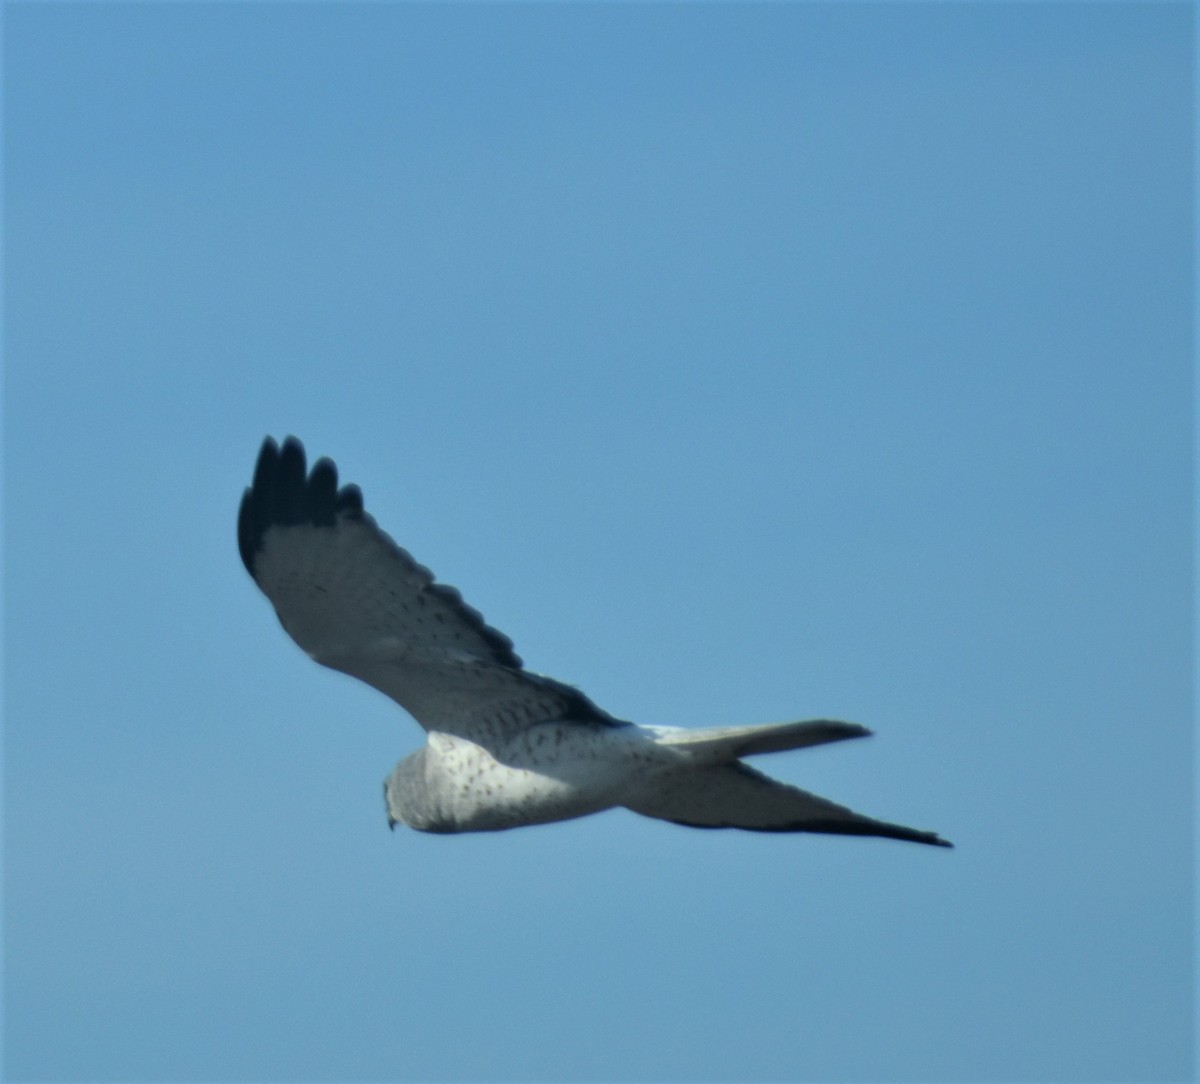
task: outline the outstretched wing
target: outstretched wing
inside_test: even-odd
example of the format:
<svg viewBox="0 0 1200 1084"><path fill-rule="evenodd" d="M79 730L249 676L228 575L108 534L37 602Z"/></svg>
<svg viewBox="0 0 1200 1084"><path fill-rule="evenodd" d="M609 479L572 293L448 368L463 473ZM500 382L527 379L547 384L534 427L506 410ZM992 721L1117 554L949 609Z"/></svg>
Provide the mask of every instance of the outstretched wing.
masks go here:
<svg viewBox="0 0 1200 1084"><path fill-rule="evenodd" d="M304 449L293 436L279 445L269 436L262 446L251 486L243 496L238 519L238 546L246 568L272 604L285 630L315 661L365 681L401 704L423 727L487 743L546 720L571 720L587 725L623 726L574 688L525 670L508 637L487 625L479 613L464 603L456 589L435 582L432 574L392 540L363 509L362 493L356 485L339 488L336 467L329 459L319 459L308 474Z"/></svg>
<svg viewBox="0 0 1200 1084"><path fill-rule="evenodd" d="M766 832L810 832L885 837L946 847L953 845L934 833L870 818L820 797L774 779L738 761L674 775L652 791L625 805L640 814L692 827L709 828L736 828Z"/></svg>

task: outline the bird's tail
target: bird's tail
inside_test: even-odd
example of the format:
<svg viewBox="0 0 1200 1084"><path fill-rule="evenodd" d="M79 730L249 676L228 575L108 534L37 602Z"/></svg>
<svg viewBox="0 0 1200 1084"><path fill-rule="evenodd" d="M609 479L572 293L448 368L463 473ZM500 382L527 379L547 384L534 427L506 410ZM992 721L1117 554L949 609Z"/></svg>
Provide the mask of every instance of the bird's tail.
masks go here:
<svg viewBox="0 0 1200 1084"><path fill-rule="evenodd" d="M810 720L796 722L741 726L692 729L659 727L651 728L659 745L675 748L697 761L715 764L729 763L745 756L797 749L849 739L869 736L873 732L857 724L831 720Z"/></svg>
<svg viewBox="0 0 1200 1084"><path fill-rule="evenodd" d="M652 790L625 805L636 813L692 827L711 828L735 828L768 832L811 832L885 837L946 847L953 845L933 833L873 819L765 775L737 761L678 771L658 780Z"/></svg>

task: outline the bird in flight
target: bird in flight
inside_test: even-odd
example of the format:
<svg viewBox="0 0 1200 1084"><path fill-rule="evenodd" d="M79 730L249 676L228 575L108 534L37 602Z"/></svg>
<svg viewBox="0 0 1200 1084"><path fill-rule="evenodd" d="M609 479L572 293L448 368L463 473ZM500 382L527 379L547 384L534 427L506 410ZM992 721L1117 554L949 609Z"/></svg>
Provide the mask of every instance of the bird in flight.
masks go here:
<svg viewBox="0 0 1200 1084"><path fill-rule="evenodd" d="M742 758L866 736L871 732L857 724L828 720L696 729L638 725L611 716L576 688L525 669L511 642L392 540L363 509L362 492L354 484L339 488L335 463L324 457L307 470L304 447L292 436L279 445L269 436L262 445L251 485L244 493L238 517L238 545L245 567L273 606L285 630L315 661L364 681L401 705L428 733L424 747L399 762L383 786L389 823L437 833L499 830L574 818L616 807L690 827L876 836L949 847L937 834L874 819L769 777L746 764Z"/></svg>

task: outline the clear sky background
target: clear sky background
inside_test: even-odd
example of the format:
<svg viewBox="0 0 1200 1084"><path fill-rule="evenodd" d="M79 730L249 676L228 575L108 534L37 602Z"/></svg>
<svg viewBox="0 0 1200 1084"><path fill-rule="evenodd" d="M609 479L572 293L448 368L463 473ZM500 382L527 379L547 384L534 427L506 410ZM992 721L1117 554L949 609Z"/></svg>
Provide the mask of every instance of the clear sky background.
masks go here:
<svg viewBox="0 0 1200 1084"><path fill-rule="evenodd" d="M13 5L5 6L5 1072L10 1080L1185 1080L1193 1070L1191 619L1192 14L1189 5ZM577 684L612 713L650 724L697 725L835 716L872 726L870 741L761 759L758 766L870 814L943 833L954 851L876 840L690 831L623 812L504 834L445 838L386 828L380 782L423 736L401 710L365 686L311 664L288 639L237 560L234 515L263 435L291 433L336 461L384 527L511 637L532 668Z"/></svg>

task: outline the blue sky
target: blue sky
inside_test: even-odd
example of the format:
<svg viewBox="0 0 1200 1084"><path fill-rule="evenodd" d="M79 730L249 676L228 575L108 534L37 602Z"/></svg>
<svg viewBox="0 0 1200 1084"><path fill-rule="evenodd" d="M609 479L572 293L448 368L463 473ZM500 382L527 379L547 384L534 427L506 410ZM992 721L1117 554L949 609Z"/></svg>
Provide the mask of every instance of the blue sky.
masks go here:
<svg viewBox="0 0 1200 1084"><path fill-rule="evenodd" d="M133 5L9 4L5 9L5 373L4 1073L9 1080L1183 1080L1194 1072L1192 622L1192 19L1189 5ZM532 668L575 683L613 713L652 724L695 725L836 716L872 726L871 741L762 759L759 766L869 814L941 832L954 852L877 840L696 832L619 812L520 832L450 838L387 831L379 784L421 731L384 697L307 661L284 634L237 560L233 518L262 436L292 432L337 463L384 527L508 634Z"/></svg>

